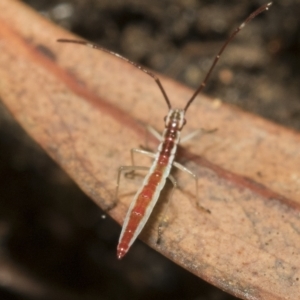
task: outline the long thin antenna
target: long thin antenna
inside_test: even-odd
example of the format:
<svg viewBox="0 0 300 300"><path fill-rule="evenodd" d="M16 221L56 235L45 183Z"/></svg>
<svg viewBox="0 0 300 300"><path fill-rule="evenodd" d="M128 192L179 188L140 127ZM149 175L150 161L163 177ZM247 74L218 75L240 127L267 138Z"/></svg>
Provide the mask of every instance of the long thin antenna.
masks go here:
<svg viewBox="0 0 300 300"><path fill-rule="evenodd" d="M196 90L185 106L184 111L186 112L190 105L196 97L203 89L206 85L215 66L219 60L223 52L227 46L234 38L243 27L254 18L261 13L269 9L272 4L272 1L262 6L248 16L246 20L238 27L235 30L224 43L214 60L204 80ZM155 74L144 68L138 64L124 57L119 54L92 43L85 41L81 40L65 39L58 39L56 42L81 44L110 54L116 57L121 59L137 68L153 78L161 91L167 104L169 109L172 109L171 103L167 95L165 90L162 85L159 78Z"/></svg>
<svg viewBox="0 0 300 300"><path fill-rule="evenodd" d="M185 106L184 111L187 111L188 108L193 101L196 97L203 89L206 85L206 84L209 79L211 74L221 55L227 46L234 38L241 29L249 22L258 15L263 12L269 9L269 8L272 4L272 2L269 3L264 5L259 8L248 16L246 20L238 27L235 30L224 43L219 52L215 58L204 80L197 89L192 96Z"/></svg>
<svg viewBox="0 0 300 300"><path fill-rule="evenodd" d="M158 77L154 74L136 63L124 57L119 54L92 43L85 41L81 40L63 39L58 39L56 42L81 44L101 51L108 53L117 57L123 60L137 68L153 78L157 84L162 93L167 104L169 109L172 109L171 104L169 99Z"/></svg>

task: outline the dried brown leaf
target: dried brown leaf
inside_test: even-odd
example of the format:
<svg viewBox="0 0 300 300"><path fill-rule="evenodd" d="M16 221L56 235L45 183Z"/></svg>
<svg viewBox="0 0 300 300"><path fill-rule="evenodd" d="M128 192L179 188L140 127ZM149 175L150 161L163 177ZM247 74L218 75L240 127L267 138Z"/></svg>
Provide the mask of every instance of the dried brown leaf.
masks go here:
<svg viewBox="0 0 300 300"><path fill-rule="evenodd" d="M200 96L187 115L188 124L185 133L200 128L219 128L216 133L193 140L180 154L179 160L199 175L199 186L202 205L211 210L211 215L198 211L195 205L193 180L187 176L178 174L181 189L175 192L168 214L168 226L164 232L162 243L157 246L157 225L162 206L158 207L141 237L149 245L195 274L231 293L244 299L298 299L300 271L300 221L299 217L300 181L300 135L296 133L229 106ZM149 124L162 130L166 106L158 89L150 78L131 66L109 55L83 47L55 43L57 38L72 38L70 34L50 23L22 4L11 0L1 0L0 5L0 94L4 103L23 127L99 206L105 208L113 202L117 171L120 165L130 164L130 149L143 144L145 132L143 124ZM114 219L121 224L136 186L128 179L122 179L123 190L117 207L110 212ZM191 94L190 90L170 80L162 78L174 106L182 107Z"/></svg>

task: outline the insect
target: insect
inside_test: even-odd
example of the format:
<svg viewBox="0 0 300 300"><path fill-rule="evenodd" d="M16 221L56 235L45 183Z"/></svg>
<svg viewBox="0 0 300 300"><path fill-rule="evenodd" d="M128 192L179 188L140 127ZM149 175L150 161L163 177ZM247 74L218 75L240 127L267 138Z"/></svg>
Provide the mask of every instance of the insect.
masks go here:
<svg viewBox="0 0 300 300"><path fill-rule="evenodd" d="M58 42L73 43L85 45L111 54L133 65L153 78L161 91L168 107L169 111L165 119L165 128L161 136L154 131L153 134L159 138L160 142L156 154L140 149L132 149L132 154L136 152L148 155L154 159L153 163L141 186L134 197L132 201L124 221L117 249L117 257L120 259L125 255L144 227L153 209L166 182L168 177L175 187L176 183L170 173L172 166L187 172L194 177L196 184L196 197L198 197L197 182L197 176L185 167L174 161L178 144L179 144L181 131L186 123L185 114L189 107L196 97L204 88L211 74L221 55L227 46L242 28L255 17L261 13L269 9L272 4L272 1L260 7L247 17L243 23L238 27L235 30L224 43L215 58L203 81L196 90L183 109L172 108L171 103L158 77L154 74L135 63L115 53L85 41L64 39L57 40ZM123 167L119 168L117 191L119 186L120 174L123 170L132 171L139 169L144 169L144 167L133 166Z"/></svg>

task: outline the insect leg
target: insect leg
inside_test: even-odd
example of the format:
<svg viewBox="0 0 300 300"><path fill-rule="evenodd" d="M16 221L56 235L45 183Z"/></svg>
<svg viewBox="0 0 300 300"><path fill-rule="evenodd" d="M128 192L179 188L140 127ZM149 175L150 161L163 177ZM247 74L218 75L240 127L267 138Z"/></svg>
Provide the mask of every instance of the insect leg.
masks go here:
<svg viewBox="0 0 300 300"><path fill-rule="evenodd" d="M121 176L122 172L127 172L129 173L136 170L147 170L150 168L148 167L140 166L136 166L132 165L134 166L123 166L119 167L117 181L117 183L115 195L115 204L114 202L113 207L115 206L118 200L118 196L120 181Z"/></svg>
<svg viewBox="0 0 300 300"><path fill-rule="evenodd" d="M156 157L155 156L155 154L151 152L137 148L132 148L131 151L131 161L133 168L135 165L134 154L136 153L140 153L148 156L152 158ZM133 169L129 171L125 174L129 179L129 177L133 177L134 176L134 172L135 170Z"/></svg>
<svg viewBox="0 0 300 300"><path fill-rule="evenodd" d="M156 130L156 129L149 125L147 125L146 128L149 133L151 133L160 143L163 139L162 135Z"/></svg>
<svg viewBox="0 0 300 300"><path fill-rule="evenodd" d="M187 173L193 177L195 181L196 195L197 203L197 207L204 211L208 213L210 213L210 211L199 204L199 200L198 185L198 176L195 174L190 170L184 166L180 164L177 162L173 162L173 166L177 168L182 171Z"/></svg>
<svg viewBox="0 0 300 300"><path fill-rule="evenodd" d="M192 139L196 136L200 134L208 134L216 132L218 129L216 128L208 130L206 129L201 128L199 129L198 129L188 134L182 138L181 137L180 144L182 144L186 142L191 139Z"/></svg>

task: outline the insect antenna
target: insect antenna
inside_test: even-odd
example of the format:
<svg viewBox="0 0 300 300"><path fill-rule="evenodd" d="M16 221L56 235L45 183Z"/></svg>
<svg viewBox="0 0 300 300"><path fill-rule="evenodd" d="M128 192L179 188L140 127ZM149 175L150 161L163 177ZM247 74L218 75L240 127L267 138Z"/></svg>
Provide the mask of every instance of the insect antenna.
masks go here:
<svg viewBox="0 0 300 300"><path fill-rule="evenodd" d="M172 107L169 99L159 79L155 74L144 68L138 64L124 57L119 54L92 43L85 41L81 40L65 39L58 39L57 42L66 43L72 43L84 45L113 55L116 57L121 59L137 68L153 78L157 84L162 93L167 104L169 109L173 108Z"/></svg>
<svg viewBox="0 0 300 300"><path fill-rule="evenodd" d="M216 56L208 72L203 81L188 101L184 109L185 113L196 97L203 89L206 85L215 66L219 60L223 52L227 46L242 29L245 25L258 15L265 11L272 5L272 1L260 7L255 11L249 15L243 23L238 27L234 31L225 42ZM65 39L58 39L57 42L68 43L72 43L84 45L113 55L116 57L121 59L137 68L153 78L161 91L169 109L170 110L172 108L171 103L164 88L159 79L155 74L144 68L138 64L124 57L119 54L92 43L85 41L81 40Z"/></svg>
<svg viewBox="0 0 300 300"><path fill-rule="evenodd" d="M186 112L188 108L193 101L196 97L203 89L206 85L215 66L219 60L221 55L227 46L242 29L245 25L258 15L266 10L270 9L268 8L272 5L272 1L260 7L255 11L249 15L246 19L240 26L236 28L232 34L226 40L216 56L206 76L203 81L200 85L196 90L190 99L187 103L184 109L185 113Z"/></svg>

